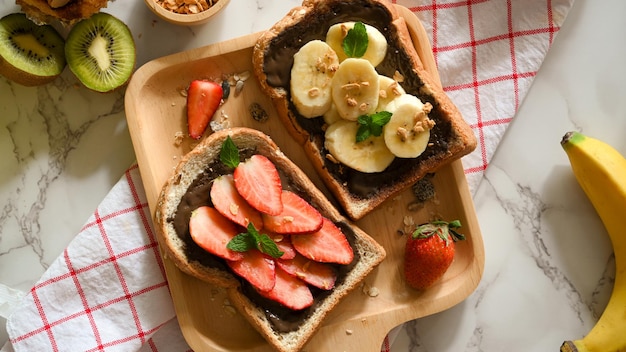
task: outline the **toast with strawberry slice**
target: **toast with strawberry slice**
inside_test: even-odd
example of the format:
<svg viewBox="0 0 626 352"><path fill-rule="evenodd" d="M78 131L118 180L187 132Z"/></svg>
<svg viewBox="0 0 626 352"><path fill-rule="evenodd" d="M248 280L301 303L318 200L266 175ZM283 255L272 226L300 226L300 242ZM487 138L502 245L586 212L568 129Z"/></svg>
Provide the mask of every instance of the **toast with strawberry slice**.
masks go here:
<svg viewBox="0 0 626 352"><path fill-rule="evenodd" d="M300 350L321 325L325 316L339 304L342 298L359 286L365 278L385 257L385 251L377 242L341 214L303 172L287 158L270 138L260 131L241 127L215 132L207 137L181 160L160 194L155 215L155 223L164 255L173 261L183 272L227 290L231 302L246 319L277 350L283 352ZM275 171L279 176L280 192L269 190L276 182ZM259 205L259 197L267 200Z"/></svg>

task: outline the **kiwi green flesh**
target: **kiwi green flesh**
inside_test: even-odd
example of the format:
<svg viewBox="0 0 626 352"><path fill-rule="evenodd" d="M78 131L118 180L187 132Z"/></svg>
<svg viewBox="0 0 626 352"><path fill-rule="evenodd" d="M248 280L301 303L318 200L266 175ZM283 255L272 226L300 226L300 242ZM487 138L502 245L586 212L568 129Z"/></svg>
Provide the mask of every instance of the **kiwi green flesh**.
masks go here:
<svg viewBox="0 0 626 352"><path fill-rule="evenodd" d="M0 18L0 73L10 79L23 85L32 86L49 82L59 75L66 65L64 46L65 41L55 28L49 25L37 25L29 19L22 13L13 13Z"/></svg>
<svg viewBox="0 0 626 352"><path fill-rule="evenodd" d="M136 59L135 44L131 32L125 24L110 14L100 12L74 25L67 37L65 48L65 52L70 69L87 88L100 92L106 92L111 91L125 84L133 73Z"/></svg>

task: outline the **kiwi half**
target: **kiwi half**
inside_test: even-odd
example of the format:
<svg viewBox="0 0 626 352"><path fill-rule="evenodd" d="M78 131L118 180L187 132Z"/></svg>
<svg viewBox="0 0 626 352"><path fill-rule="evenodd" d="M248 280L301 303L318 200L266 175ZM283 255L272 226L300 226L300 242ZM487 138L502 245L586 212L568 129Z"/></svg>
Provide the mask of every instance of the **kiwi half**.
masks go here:
<svg viewBox="0 0 626 352"><path fill-rule="evenodd" d="M76 76L87 88L100 92L108 92L124 85L132 75L136 60L135 44L129 28L121 21L112 15L100 11L87 19L82 20L74 25L67 37L65 45L65 52L68 64L71 70Z"/></svg>
<svg viewBox="0 0 626 352"><path fill-rule="evenodd" d="M25 86L35 86L50 82L60 75L66 65L63 37L51 25L37 25L29 19L22 13L13 13L0 18L0 74L15 82Z"/></svg>

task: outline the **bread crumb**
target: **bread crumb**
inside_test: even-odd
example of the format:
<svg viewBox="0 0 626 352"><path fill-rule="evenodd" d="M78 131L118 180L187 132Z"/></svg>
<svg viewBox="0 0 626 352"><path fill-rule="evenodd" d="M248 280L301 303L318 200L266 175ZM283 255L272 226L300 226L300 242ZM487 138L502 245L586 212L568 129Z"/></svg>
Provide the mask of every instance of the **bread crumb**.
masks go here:
<svg viewBox="0 0 626 352"><path fill-rule="evenodd" d="M181 131L177 131L174 135L174 144L175 146L179 146L182 144L184 137L184 133Z"/></svg>
<svg viewBox="0 0 626 352"><path fill-rule="evenodd" d="M370 297L377 297L380 293L378 288L370 285L366 283L363 283L362 288L362 292Z"/></svg>
<svg viewBox="0 0 626 352"><path fill-rule="evenodd" d="M346 329L346 335L351 335L353 334L353 330L349 329Z"/></svg>
<svg viewBox="0 0 626 352"><path fill-rule="evenodd" d="M223 309L228 313L231 315L236 315L237 313L236 309L231 305L230 301L226 298L223 302Z"/></svg>

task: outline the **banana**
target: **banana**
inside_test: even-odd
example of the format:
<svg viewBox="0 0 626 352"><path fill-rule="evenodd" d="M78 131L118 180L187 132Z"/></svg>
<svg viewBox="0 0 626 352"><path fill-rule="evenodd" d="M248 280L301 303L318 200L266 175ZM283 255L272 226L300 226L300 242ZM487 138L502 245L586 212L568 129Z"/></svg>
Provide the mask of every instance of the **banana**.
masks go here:
<svg viewBox="0 0 626 352"><path fill-rule="evenodd" d="M342 119L337 110L335 105L331 103L331 107L323 114L323 118L324 122L328 125L330 125Z"/></svg>
<svg viewBox="0 0 626 352"><path fill-rule="evenodd" d="M562 139L561 144L569 159L574 175L599 215L610 237L614 252L616 265L616 275L613 290L608 303L598 322L584 338L572 341L565 341L561 347L561 352L608 352L626 351L626 236L622 225L624 216L626 212L626 159L615 149L602 141L589 137L577 132L568 132Z"/></svg>
<svg viewBox="0 0 626 352"><path fill-rule="evenodd" d="M398 82L391 78L380 74L379 79L379 100L378 104L377 111L381 111L385 110L386 105L396 98L406 93L405 91Z"/></svg>
<svg viewBox="0 0 626 352"><path fill-rule="evenodd" d="M379 75L368 60L356 58L349 58L340 63L332 79L331 86L332 101L341 117L351 121L356 121L360 115L369 114L374 113L378 105L379 91Z"/></svg>
<svg viewBox="0 0 626 352"><path fill-rule="evenodd" d="M334 123L328 127L325 133L325 147L336 160L353 169L366 173L380 172L386 169L395 158L386 146L382 136L371 136L364 141L356 143L356 136L359 125L357 122L341 120Z"/></svg>
<svg viewBox="0 0 626 352"><path fill-rule="evenodd" d="M427 117L432 107L430 104L423 104L420 99L412 95L405 94L396 98L386 105L385 110L392 113L391 119L383 128L383 134L385 143L390 151L396 156L402 158L414 158L422 154L427 147L430 136L430 131L435 123Z"/></svg>
<svg viewBox="0 0 626 352"><path fill-rule="evenodd" d="M292 101L300 114L305 117L310 118L320 116L330 108L332 100L331 93L331 85L332 79L339 64L337 56L333 49L324 42L320 40L313 40L304 45L300 49L294 56L294 61L291 72L291 93Z"/></svg>
<svg viewBox="0 0 626 352"><path fill-rule="evenodd" d="M367 48L364 54L361 58L368 60L374 66L376 66L382 62L386 54L387 48L387 42L385 37L379 30L372 26L364 24L368 38L368 43ZM326 38L326 42L334 49L338 56L340 63L348 57L343 48L343 42L349 30L354 27L355 22L343 22L331 26L327 32Z"/></svg>

